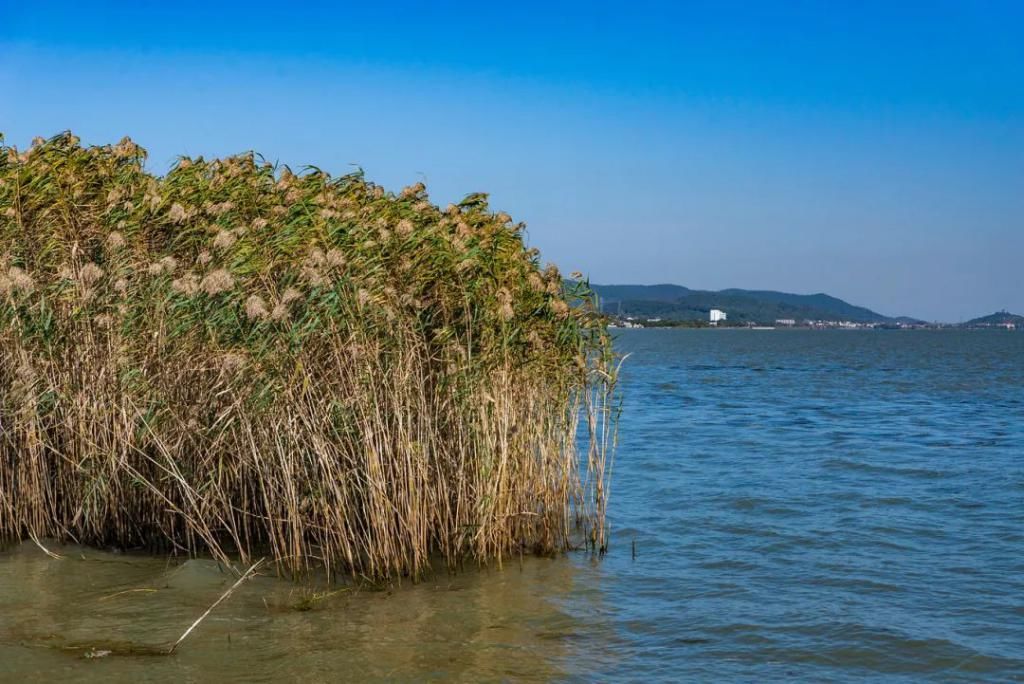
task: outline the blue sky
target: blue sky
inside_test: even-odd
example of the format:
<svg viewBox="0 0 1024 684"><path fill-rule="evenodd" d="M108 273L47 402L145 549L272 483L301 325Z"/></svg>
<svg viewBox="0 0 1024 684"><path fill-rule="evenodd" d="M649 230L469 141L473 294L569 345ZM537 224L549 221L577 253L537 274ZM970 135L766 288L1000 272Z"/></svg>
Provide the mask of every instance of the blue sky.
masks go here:
<svg viewBox="0 0 1024 684"><path fill-rule="evenodd" d="M422 179L440 204L477 190L491 192L493 205L528 223L529 241L566 271L583 270L596 282L673 282L697 288L739 287L833 294L886 313L956 321L1004 308L1024 314L1024 4L1009 2L744 2L518 3L392 2L381 8L372 3L30 3L0 0L0 128L16 146L70 127L88 143L114 142L126 133L149 150L152 170L164 171L178 154L224 155L251 149L291 165L313 164L339 174L359 164L370 178L394 189Z"/></svg>

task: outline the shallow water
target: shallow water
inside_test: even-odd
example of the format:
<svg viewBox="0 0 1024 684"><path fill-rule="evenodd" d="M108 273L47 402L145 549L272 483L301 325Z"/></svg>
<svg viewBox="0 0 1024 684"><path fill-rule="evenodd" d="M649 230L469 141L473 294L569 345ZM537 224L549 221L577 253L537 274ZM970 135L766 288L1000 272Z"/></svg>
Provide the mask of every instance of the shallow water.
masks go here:
<svg viewBox="0 0 1024 684"><path fill-rule="evenodd" d="M550 680L631 680L1024 681L1024 334L999 332L645 330L620 332L619 349L632 354L624 366L625 409L612 493L613 546L601 563L580 554L553 560L532 559L380 592L341 592L317 602L313 610L296 610L306 596L289 583L261 576L243 585L169 658L138 653L172 641L234 581L203 559L170 566L163 560L70 547L53 548L66 558L53 561L30 542L0 553L0 679L125 681ZM114 651L105 658L85 658L96 649Z"/></svg>

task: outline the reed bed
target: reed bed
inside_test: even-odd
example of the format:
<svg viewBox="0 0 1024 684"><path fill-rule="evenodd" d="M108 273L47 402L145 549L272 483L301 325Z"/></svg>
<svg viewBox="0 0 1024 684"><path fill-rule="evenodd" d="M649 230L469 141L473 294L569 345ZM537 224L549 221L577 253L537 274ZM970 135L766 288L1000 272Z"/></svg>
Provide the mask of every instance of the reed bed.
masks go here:
<svg viewBox="0 0 1024 684"><path fill-rule="evenodd" d="M0 537L10 540L49 537L86 544L201 554L248 563L267 552L282 573L300 575L313 568L376 579L421 575L434 563L496 562L524 552L550 554L581 545L603 553L607 537L605 514L615 434L616 359L585 282L567 288L556 267L540 268L537 251L524 246L521 225L489 208L486 195L476 194L443 209L432 204L422 183L392 194L355 173L335 178L314 167L297 174L249 154L213 160L183 158L162 178L144 170L146 152L127 138L115 145L86 147L66 132L21 151L0 141Z"/></svg>

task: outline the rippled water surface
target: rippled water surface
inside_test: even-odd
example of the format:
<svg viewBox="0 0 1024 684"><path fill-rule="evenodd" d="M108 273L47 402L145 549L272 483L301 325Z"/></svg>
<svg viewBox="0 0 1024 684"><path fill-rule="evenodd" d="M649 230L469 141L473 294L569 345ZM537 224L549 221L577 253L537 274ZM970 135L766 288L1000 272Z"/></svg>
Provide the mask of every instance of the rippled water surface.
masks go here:
<svg viewBox="0 0 1024 684"><path fill-rule="evenodd" d="M834 681L1024 681L1024 334L999 332L885 332L698 330L621 331L625 404L612 495L613 546L608 557L596 563L581 555L551 560L534 559L381 592L341 592L316 600L285 582L262 576L246 584L206 620L173 657L147 655L146 649L174 640L232 581L207 560L170 565L162 560L62 546L63 560L52 560L30 543L0 552L0 680L49 681L59 677L101 681L575 680ZM97 650L112 650L106 658L85 658Z"/></svg>

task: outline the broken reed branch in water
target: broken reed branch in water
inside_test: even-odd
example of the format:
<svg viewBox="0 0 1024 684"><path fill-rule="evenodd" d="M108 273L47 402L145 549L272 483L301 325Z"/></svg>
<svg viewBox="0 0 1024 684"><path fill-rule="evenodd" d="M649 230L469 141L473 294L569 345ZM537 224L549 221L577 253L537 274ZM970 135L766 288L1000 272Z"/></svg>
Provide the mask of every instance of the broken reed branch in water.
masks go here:
<svg viewBox="0 0 1024 684"><path fill-rule="evenodd" d="M454 568L468 560L489 563L530 551L546 555L585 543L598 552L607 546L605 514L615 430L617 361L588 285L577 280L567 287L556 267L540 268L538 252L523 245L522 225L491 209L481 193L443 209L431 203L422 183L391 194L355 173L337 178L313 168L299 175L249 154L215 160L182 158L165 177L144 171L145 152L127 138L112 146L84 147L68 132L22 151L0 144L0 538L52 537L89 544L207 553L224 562L267 554L281 573L302 574L316 563L328 571L377 580L423 573L437 557Z"/></svg>
<svg viewBox="0 0 1024 684"><path fill-rule="evenodd" d="M43 545L34 534L30 533L29 537L34 544L49 557L55 560L63 560L64 557L54 552L52 552Z"/></svg>
<svg viewBox="0 0 1024 684"><path fill-rule="evenodd" d="M254 564L225 592L196 620L191 625L167 651L168 656L173 654L177 648L189 635L218 605L224 601L246 580L253 575L259 566L263 563L265 559L261 559Z"/></svg>

